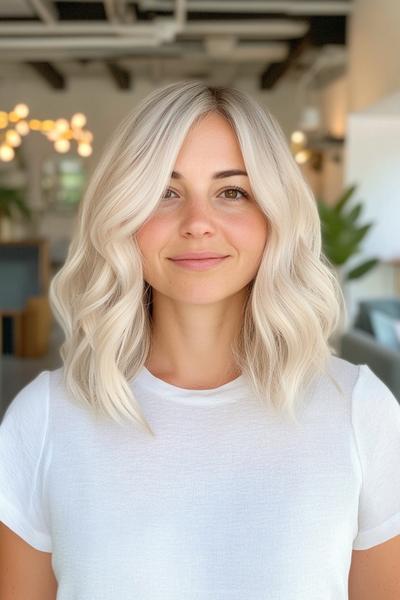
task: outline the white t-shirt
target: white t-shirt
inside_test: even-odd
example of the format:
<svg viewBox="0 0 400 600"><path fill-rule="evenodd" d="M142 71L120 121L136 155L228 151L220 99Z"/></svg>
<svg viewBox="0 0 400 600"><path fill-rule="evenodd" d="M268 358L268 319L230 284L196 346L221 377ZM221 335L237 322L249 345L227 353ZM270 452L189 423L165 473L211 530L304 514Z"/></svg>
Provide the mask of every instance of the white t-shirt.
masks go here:
<svg viewBox="0 0 400 600"><path fill-rule="evenodd" d="M61 369L43 371L20 391L8 407L0 427L0 520L36 549L52 553L52 566L58 582L57 600L346 600L352 549L367 549L400 534L400 405L385 384L365 365L356 365L332 355L330 371L346 393L343 398L327 376L317 378L299 418L300 425L293 424L260 405L250 393L243 375L213 390L190 390L177 387L154 376L144 367L131 384L156 438L127 423L121 426L108 419L96 420L89 409L72 404L61 383Z"/></svg>

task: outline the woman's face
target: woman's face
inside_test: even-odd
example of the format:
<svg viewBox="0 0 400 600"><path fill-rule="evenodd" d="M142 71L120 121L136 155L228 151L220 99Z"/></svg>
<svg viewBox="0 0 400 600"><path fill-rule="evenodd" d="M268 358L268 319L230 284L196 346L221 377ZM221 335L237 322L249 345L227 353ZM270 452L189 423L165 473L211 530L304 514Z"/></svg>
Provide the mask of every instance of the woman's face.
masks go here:
<svg viewBox="0 0 400 600"><path fill-rule="evenodd" d="M235 170L246 171L237 139L229 123L221 116L213 113L208 115L190 130L179 152L168 189L153 215L136 233L136 238L143 257L144 279L153 287L153 293L160 293L179 302L201 304L217 302L240 292L253 280L259 267L267 237L267 219L253 197L248 177L243 174L224 176L221 172ZM185 253L202 251L218 253L228 258L204 270L192 270L174 261L170 258ZM243 191L231 189L235 186L240 187Z"/></svg>

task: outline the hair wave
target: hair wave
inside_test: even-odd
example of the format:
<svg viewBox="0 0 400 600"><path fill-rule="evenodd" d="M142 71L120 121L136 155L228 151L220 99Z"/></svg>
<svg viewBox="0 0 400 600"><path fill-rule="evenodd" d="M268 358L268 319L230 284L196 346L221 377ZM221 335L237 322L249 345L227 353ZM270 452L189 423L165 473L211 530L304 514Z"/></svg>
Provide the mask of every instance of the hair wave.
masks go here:
<svg viewBox="0 0 400 600"><path fill-rule="evenodd" d="M154 435L133 393L131 382L146 361L151 346L151 287L144 281L140 251L134 234L152 214L167 189L179 150L191 126L212 111L224 116L232 126L239 142L254 197L267 218L269 234L258 272L250 286L240 333L232 345L233 356L258 399L296 420L296 407L302 400L309 385L317 374L328 373L328 358L337 352L328 341L344 317L346 308L340 285L327 258L322 252L321 224L315 199L291 153L282 130L271 113L245 92L231 87L213 87L196 80L176 82L154 90L121 121L97 164L78 209L77 222L65 262L50 282L49 299L52 310L64 332L65 340L60 347L64 384L74 400L120 423L125 417Z"/></svg>

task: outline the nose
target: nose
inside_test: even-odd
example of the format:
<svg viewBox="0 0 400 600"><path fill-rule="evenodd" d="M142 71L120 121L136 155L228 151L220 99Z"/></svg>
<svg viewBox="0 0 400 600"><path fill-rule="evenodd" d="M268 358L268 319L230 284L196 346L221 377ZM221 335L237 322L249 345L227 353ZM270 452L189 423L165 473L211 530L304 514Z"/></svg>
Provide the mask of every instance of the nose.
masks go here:
<svg viewBox="0 0 400 600"><path fill-rule="evenodd" d="M182 216L180 225L181 233L184 235L201 236L205 234L210 234L214 233L216 229L215 220L215 212L208 198L201 197L197 196L190 199L185 200L185 205L182 212Z"/></svg>

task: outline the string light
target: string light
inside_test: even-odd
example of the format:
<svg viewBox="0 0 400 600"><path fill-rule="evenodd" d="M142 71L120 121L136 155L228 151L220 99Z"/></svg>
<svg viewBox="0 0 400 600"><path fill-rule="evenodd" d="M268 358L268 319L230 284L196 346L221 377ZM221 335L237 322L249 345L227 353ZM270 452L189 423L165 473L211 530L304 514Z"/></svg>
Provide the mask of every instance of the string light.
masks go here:
<svg viewBox="0 0 400 600"><path fill-rule="evenodd" d="M301 150L295 154L295 160L300 164L307 162L311 155L311 152L308 150Z"/></svg>
<svg viewBox="0 0 400 600"><path fill-rule="evenodd" d="M84 143L80 143L78 146L78 153L82 156L89 156L92 152L92 146L91 148L90 144Z"/></svg>
<svg viewBox="0 0 400 600"><path fill-rule="evenodd" d="M7 162L12 160L14 158L15 154L15 153L12 147L4 143L0 145L0 160Z"/></svg>
<svg viewBox="0 0 400 600"><path fill-rule="evenodd" d="M55 121L55 128L60 132L64 132L68 130L69 128L69 123L66 119L62 118L60 118Z"/></svg>
<svg viewBox="0 0 400 600"><path fill-rule="evenodd" d="M28 123L24 120L22 120L17 123L16 122L15 128L18 132L20 135L24 136L28 134L30 130L29 127Z"/></svg>
<svg viewBox="0 0 400 600"><path fill-rule="evenodd" d="M24 119L28 116L29 112L29 108L26 104L22 103L18 103L14 108L14 111L18 116L20 119Z"/></svg>
<svg viewBox="0 0 400 600"><path fill-rule="evenodd" d="M13 110L8 114L8 118L10 122L17 122L20 118L18 114L18 113Z"/></svg>
<svg viewBox="0 0 400 600"><path fill-rule="evenodd" d="M84 114L80 113L76 113L72 116L71 121L71 126L77 128L82 128L86 123L86 118Z"/></svg>
<svg viewBox="0 0 400 600"><path fill-rule="evenodd" d="M7 130L5 135L6 143L11 146L15 147L20 145L21 143L21 138L17 131L13 130L14 129L11 129Z"/></svg>
<svg viewBox="0 0 400 600"><path fill-rule="evenodd" d="M311 152L307 148L307 137L305 133L301 130L296 130L292 132L290 139L291 141L291 149L295 159L298 164L304 164L309 160L311 156Z"/></svg>
<svg viewBox="0 0 400 600"><path fill-rule="evenodd" d="M41 123L40 120L36 119L30 119L28 122L30 129L39 131L41 127Z"/></svg>
<svg viewBox="0 0 400 600"><path fill-rule="evenodd" d="M301 144L301 145L305 144L306 140L307 140L306 136L304 132L299 130L297 130L293 132L291 136L291 141L295 144Z"/></svg>
<svg viewBox="0 0 400 600"><path fill-rule="evenodd" d="M80 156L86 157L92 155L92 149L93 133L87 129L83 129L87 122L86 116L82 113L74 113L69 121L64 118L39 120L34 118L27 119L30 111L28 106L24 103L17 103L10 112L4 111L0 111L0 161L9 162L15 157L15 152L13 148L21 145L22 140L20 136L26 136L32 131L38 131L53 143L54 150L60 153L68 152L71 147L71 141L74 140L77 145L77 151Z"/></svg>
<svg viewBox="0 0 400 600"><path fill-rule="evenodd" d="M57 141L56 139L54 146L57 151L61 153L64 153L68 151L70 147L70 143L68 140L64 139L58 139Z"/></svg>

